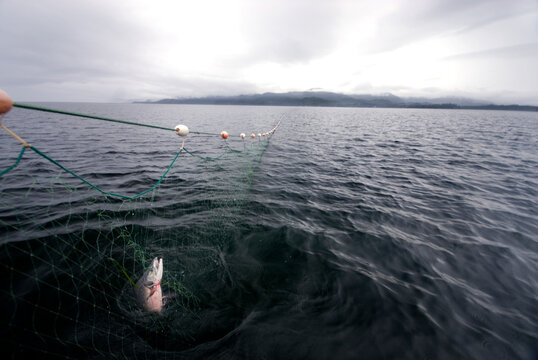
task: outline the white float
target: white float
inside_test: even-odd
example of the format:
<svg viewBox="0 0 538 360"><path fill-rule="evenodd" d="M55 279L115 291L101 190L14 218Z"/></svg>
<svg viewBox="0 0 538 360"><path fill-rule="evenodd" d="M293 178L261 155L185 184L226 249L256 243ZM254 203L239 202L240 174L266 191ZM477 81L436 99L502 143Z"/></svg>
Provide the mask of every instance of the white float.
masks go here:
<svg viewBox="0 0 538 360"><path fill-rule="evenodd" d="M178 125L175 127L175 131L178 136L185 137L189 134L189 130L187 126L183 125Z"/></svg>

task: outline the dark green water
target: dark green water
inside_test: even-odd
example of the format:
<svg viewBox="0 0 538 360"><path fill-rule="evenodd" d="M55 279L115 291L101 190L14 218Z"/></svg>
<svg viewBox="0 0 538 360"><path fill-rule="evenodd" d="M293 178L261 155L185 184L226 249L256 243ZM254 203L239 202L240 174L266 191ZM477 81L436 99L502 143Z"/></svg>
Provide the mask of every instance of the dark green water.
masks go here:
<svg viewBox="0 0 538 360"><path fill-rule="evenodd" d="M137 358L480 359L536 359L538 352L538 117L537 113L491 111L144 105L46 104L51 107L171 127L185 123L191 130L219 133L224 129L234 136L229 146L244 153L229 153L217 161L207 162L182 154L157 191L133 202L105 197L28 150L17 168L0 178L0 254L3 303L1 349L13 357ZM42 151L105 190L132 195L151 187L174 158L181 141L174 133L17 109L5 116L4 123ZM118 261L135 282L154 255L164 258L163 291L171 295L162 315L148 315L137 308L130 283L113 260ZM203 156L217 156L225 150L222 140L212 137L189 135L185 147ZM21 146L2 133L0 171L13 163ZM282 117L282 125L269 141L242 144L237 134L267 131Z"/></svg>

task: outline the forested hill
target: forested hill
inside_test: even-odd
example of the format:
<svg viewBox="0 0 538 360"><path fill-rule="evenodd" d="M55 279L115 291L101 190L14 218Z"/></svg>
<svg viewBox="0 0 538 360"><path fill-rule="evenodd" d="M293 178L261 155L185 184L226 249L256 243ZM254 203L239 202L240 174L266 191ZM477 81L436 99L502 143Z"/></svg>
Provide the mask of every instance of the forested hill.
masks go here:
<svg viewBox="0 0 538 360"><path fill-rule="evenodd" d="M175 104L196 104L219 105L254 105L277 106L313 106L336 107L371 107L394 108L428 108L451 109L476 109L501 110L538 111L538 106L520 105L513 104L509 105L501 105L464 98L453 97L437 98L430 99L426 98L402 98L391 94L373 95L348 95L330 92L309 91L305 92L268 93L248 95L226 96L213 96L193 98L184 98L164 99L156 101L147 101L141 103Z"/></svg>

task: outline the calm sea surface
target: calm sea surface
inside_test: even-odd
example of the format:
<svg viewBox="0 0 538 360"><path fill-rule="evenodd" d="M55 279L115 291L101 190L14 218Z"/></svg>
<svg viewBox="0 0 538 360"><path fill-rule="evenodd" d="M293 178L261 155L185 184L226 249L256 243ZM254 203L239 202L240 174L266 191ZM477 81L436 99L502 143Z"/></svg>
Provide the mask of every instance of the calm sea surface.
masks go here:
<svg viewBox="0 0 538 360"><path fill-rule="evenodd" d="M157 190L133 201L107 198L28 149L16 168L0 178L0 246L2 314L1 349L16 358L38 357L113 358L390 359L537 359L538 350L538 113L525 112L434 110L107 104L42 104L50 107L170 127L183 123L193 131L230 134L229 147L240 152L228 152L216 161L204 161L183 151ZM12 110L2 122L47 155L104 190L131 196L152 187L178 153L181 141L173 132L19 109ZM146 315L134 302L133 287L124 272L136 282L155 255L164 258L163 291L169 296L162 315ZM215 157L226 151L225 143L216 136L190 134L184 146L197 155ZM4 132L0 136L0 171L14 163L21 146ZM282 118L281 126L268 141L241 141L237 134L268 131Z"/></svg>

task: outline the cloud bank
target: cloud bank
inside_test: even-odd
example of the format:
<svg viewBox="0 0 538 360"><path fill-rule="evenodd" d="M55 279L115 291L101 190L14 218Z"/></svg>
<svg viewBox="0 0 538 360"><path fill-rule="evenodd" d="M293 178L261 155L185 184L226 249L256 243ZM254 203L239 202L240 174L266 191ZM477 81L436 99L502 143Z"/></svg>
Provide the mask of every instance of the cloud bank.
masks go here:
<svg viewBox="0 0 538 360"><path fill-rule="evenodd" d="M538 104L538 3L533 0L456 1L424 0L388 0L379 2L347 0L337 1L300 0L292 1L239 0L235 1L132 1L0 0L0 86L19 101L124 101L207 95L231 95L256 92L306 90L313 88L346 93L372 93L391 92L403 96L433 96L462 95L505 102Z"/></svg>

